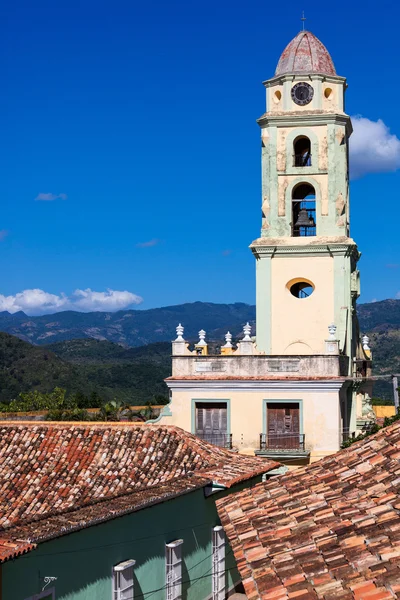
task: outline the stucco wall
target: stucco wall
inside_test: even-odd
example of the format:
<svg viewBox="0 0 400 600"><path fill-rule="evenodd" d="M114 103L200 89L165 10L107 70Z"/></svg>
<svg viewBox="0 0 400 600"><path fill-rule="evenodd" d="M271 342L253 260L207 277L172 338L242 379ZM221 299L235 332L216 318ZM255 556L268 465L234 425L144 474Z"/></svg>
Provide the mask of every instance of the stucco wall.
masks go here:
<svg viewBox="0 0 400 600"><path fill-rule="evenodd" d="M293 355L281 356L253 355L249 356L234 354L229 355L187 356L172 356L172 376L177 377L198 377L200 373L202 377L213 379L215 374L228 377L232 376L251 377L288 375L318 377L339 376L347 373L347 357L336 355L319 355L309 356Z"/></svg>
<svg viewBox="0 0 400 600"><path fill-rule="evenodd" d="M171 408L172 416L163 418L164 423L178 426L188 431L195 432L194 402L205 400L223 400L228 402L228 427L233 436L233 444L240 451L259 448L259 433L265 433L265 400L298 400L302 405L302 413L301 432L305 434L306 447L310 449L312 457L320 457L337 451L340 447L340 439L341 421L339 395L338 391L318 391L314 392L296 391L275 391L271 392L255 391L205 391L201 392L174 390Z"/></svg>
<svg viewBox="0 0 400 600"><path fill-rule="evenodd" d="M183 597L187 600L203 600L211 594L211 546L212 527L219 523L214 501L220 494L205 498L202 489L178 498L102 524L42 544L34 551L2 566L2 600L23 600L41 591L44 582L38 577L55 576L56 600L112 600L112 566L124 560L135 559L135 599L148 598L155 600L165 600L165 544L183 537L183 579L185 583ZM227 585L231 586L233 581L240 581L229 546L227 546ZM234 489L242 489L243 485Z"/></svg>
<svg viewBox="0 0 400 600"><path fill-rule="evenodd" d="M272 260L271 271L271 288L267 293L271 293L271 354L311 354L324 353L325 343L329 325L334 319L334 263L332 257L316 257L310 258L306 257L280 257ZM300 299L293 296L286 285L295 278L309 280L314 284L315 288L313 293L307 298Z"/></svg>
<svg viewBox="0 0 400 600"><path fill-rule="evenodd" d="M375 405L374 407L373 405L373 410L377 418L393 417L396 413L396 409L394 405Z"/></svg>
<svg viewBox="0 0 400 600"><path fill-rule="evenodd" d="M271 83L267 83L266 97L267 103L267 109L269 114L280 114L283 112L293 112L300 114L315 110L323 110L329 113L336 112L342 112L344 103L344 85L343 81L332 77L328 77L328 82L322 75L307 75L306 81L314 86L314 95L313 99L309 104L302 106L294 103L291 96L291 89L296 82L304 80L304 75L299 74L293 80L293 75L279 78L274 78ZM327 92L328 97L326 97L325 92L328 88L332 90L330 94Z"/></svg>

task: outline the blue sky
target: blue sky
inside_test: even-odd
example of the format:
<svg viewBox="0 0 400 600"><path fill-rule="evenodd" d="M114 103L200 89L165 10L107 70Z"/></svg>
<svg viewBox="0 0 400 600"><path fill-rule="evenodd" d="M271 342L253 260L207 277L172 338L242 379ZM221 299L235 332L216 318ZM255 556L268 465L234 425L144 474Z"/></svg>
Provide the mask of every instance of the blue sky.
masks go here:
<svg viewBox="0 0 400 600"><path fill-rule="evenodd" d="M3 4L1 14L2 93L0 99L2 177L0 183L3 210L0 214L1 295L8 298L0 307L23 308L32 313L74 305L78 310L121 308L142 298L142 309L199 300L216 302L255 301L255 263L248 246L260 231L260 132L255 120L265 111L263 81L273 75L280 53L301 27L301 5L291 0L285 3L226 0L197 2L116 0L109 2L86 0L17 0ZM398 28L400 5L384 0L379 3L339 1L333 5L310 0L305 5L308 29L317 35L331 52L338 74L348 77L347 112L374 121L381 119L394 135L400 136L398 64ZM361 249L362 302L397 296L400 290L400 241L398 219L400 172L387 172L400 166L400 148L384 127L373 125L363 133L375 139L378 155L358 152L364 176L351 183L351 233ZM15 296L31 289L44 291L36 294ZM129 293L117 296L105 290Z"/></svg>

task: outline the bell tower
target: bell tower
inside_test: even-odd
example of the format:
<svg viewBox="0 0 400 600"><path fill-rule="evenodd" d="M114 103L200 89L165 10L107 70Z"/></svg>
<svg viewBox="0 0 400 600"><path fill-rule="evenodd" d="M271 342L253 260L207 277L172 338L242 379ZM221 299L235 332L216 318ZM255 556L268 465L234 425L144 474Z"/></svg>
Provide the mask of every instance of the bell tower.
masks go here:
<svg viewBox="0 0 400 600"><path fill-rule="evenodd" d="M265 81L267 110L258 120L261 129L262 155L262 217L261 236L250 245L256 260L257 349L268 355L316 355L325 353L328 326L334 322L340 353L349 357L348 368L351 373L351 361L357 352L358 337L355 302L359 294L359 275L356 267L359 255L355 242L350 238L349 225L348 143L352 128L350 117L345 113L344 97L346 88L346 79L337 75L333 62L325 46L309 31L301 31L287 46L280 57L274 77Z"/></svg>
<svg viewBox="0 0 400 600"><path fill-rule="evenodd" d="M218 353L205 341L206 333L198 324L200 341L192 349L183 336L183 324L178 325L172 353L172 376L166 380L172 399L158 420L181 427L214 444L273 459L289 466L299 466L336 452L349 437L361 431L375 417L369 402L372 358L367 335L360 339L356 311L356 300L359 294L358 249L350 234L349 211L348 144L353 127L344 107L346 80L338 75L326 47L309 31L301 31L284 50L274 76L265 82L268 109L258 120L261 129L262 163L262 215L260 236L250 245L256 260L256 340L251 334L251 326L246 323L240 343L232 343L232 334L228 331Z"/></svg>

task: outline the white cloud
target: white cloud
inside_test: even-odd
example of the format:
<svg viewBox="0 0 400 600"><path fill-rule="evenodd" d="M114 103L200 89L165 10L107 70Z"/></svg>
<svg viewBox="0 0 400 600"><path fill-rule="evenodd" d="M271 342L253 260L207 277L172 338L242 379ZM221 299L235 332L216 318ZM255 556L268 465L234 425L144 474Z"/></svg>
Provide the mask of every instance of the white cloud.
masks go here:
<svg viewBox="0 0 400 600"><path fill-rule="evenodd" d="M54 201L58 199L65 200L67 199L67 194L63 193L58 194L50 193L39 193L35 199L35 200L40 201Z"/></svg>
<svg viewBox="0 0 400 600"><path fill-rule="evenodd" d="M400 291L398 292L397 293L395 297L398 299L400 299Z"/></svg>
<svg viewBox="0 0 400 600"><path fill-rule="evenodd" d="M5 296L0 294L0 311L7 311L11 313L14 313L21 310L29 314L33 314L53 312L63 309L69 299L63 294L59 296L45 292L39 289L27 289L13 296Z"/></svg>
<svg viewBox="0 0 400 600"><path fill-rule="evenodd" d="M7 311L11 313L22 311L29 315L49 314L66 310L73 310L81 312L100 311L114 311L126 308L134 304L138 304L142 302L142 297L127 291L119 291L108 289L104 292L96 292L87 287L86 291L77 289L70 297L62 293L59 295L48 293L40 289L28 289L14 295L8 296L0 295L0 311Z"/></svg>
<svg viewBox="0 0 400 600"><path fill-rule="evenodd" d="M84 312L89 311L100 311L98 310L114 311L125 308L133 304L139 304L144 300L139 296L127 291L118 291L109 289L105 292L96 292L88 288L85 290L81 290L77 289L74 293L72 298L73 304L76 310L80 310Z"/></svg>
<svg viewBox="0 0 400 600"><path fill-rule="evenodd" d="M350 139L350 174L352 179L358 179L369 173L375 173L392 172L400 169L400 139L395 135L390 133L389 129L382 120L372 121L359 115L352 117L353 133Z"/></svg>
<svg viewBox="0 0 400 600"><path fill-rule="evenodd" d="M136 247L140 248L144 248L151 247L158 245L160 242L160 240L155 238L148 241L136 244Z"/></svg>

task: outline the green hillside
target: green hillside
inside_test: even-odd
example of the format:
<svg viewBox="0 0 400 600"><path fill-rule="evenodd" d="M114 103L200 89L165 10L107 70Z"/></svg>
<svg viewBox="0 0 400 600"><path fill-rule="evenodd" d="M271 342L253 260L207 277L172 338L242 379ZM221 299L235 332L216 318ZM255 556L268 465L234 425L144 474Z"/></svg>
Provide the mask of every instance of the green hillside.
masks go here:
<svg viewBox="0 0 400 600"><path fill-rule="evenodd" d="M163 380L171 374L170 340L174 339L176 325L180 322L184 323L186 339L195 340L199 329L204 326L211 348L223 342L223 335L229 329L236 337L240 337L243 324L248 320L254 325L255 307L241 303L231 304L196 303L149 310L121 311L114 313L85 313L67 312L30 318L21 312L12 315L6 312L0 312L0 329L13 335L0 334L0 400L9 400L20 392L29 390L50 391L56 386L65 387L69 393L81 392L87 394L96 391L107 400L115 398L125 401L144 403L156 394L168 395ZM361 332L370 335L374 362L374 374L400 373L400 300L389 299L384 301L358 305L358 312ZM392 386L389 378L376 383L374 395L392 398Z"/></svg>
<svg viewBox="0 0 400 600"><path fill-rule="evenodd" d="M109 341L100 341L95 339L85 338L70 340L43 346L65 361L77 364L100 364L98 363L122 364L127 362L148 360L152 363L161 364L170 361L171 349L171 342L162 342L150 344L141 347L127 348Z"/></svg>
<svg viewBox="0 0 400 600"><path fill-rule="evenodd" d="M54 347L55 353L49 348L34 346L6 333L0 333L0 402L7 402L17 397L19 393L34 390L50 393L56 386L67 389L67 395L80 392L87 396L96 391L104 400L116 399L133 404L143 404L157 395L167 396L167 389L163 381L170 373L170 344L155 344L154 350L136 348L128 351L115 344L93 340L73 340Z"/></svg>

